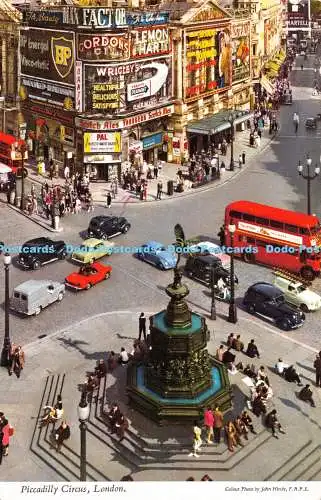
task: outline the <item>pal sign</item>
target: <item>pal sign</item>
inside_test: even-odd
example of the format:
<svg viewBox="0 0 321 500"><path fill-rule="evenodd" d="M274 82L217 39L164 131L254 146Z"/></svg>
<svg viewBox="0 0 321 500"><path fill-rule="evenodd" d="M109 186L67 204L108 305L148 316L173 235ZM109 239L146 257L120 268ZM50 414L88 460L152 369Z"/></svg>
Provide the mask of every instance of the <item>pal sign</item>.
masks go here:
<svg viewBox="0 0 321 500"><path fill-rule="evenodd" d="M151 77L141 81L128 84L127 89L127 101L129 102L141 99L155 95L162 87L166 82L168 75L168 66L163 63L151 63L141 67L141 71L147 69L156 70L155 75Z"/></svg>

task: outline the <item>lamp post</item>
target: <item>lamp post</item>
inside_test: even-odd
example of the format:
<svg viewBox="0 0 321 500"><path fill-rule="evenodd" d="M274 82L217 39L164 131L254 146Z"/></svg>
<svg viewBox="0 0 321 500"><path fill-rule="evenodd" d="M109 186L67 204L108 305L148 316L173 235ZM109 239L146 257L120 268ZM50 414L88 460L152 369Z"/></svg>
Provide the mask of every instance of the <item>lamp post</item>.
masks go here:
<svg viewBox="0 0 321 500"><path fill-rule="evenodd" d="M235 286L234 263L234 234L236 230L236 226L233 224L228 225L228 229L230 236L230 243L232 250L231 254L230 271L230 278L231 294L230 299L229 310L228 321L232 323L237 323L237 312L235 302Z"/></svg>
<svg viewBox="0 0 321 500"><path fill-rule="evenodd" d="M78 408L78 417L80 424L79 429L80 427L80 481L86 481L87 477L86 470L86 440L87 422L89 417L90 411L89 406L87 402L87 395L85 390L82 393L80 402Z"/></svg>
<svg viewBox="0 0 321 500"><path fill-rule="evenodd" d="M211 320L216 320L216 312L215 293L215 277L216 279L215 267L213 266L211 270Z"/></svg>
<svg viewBox="0 0 321 500"><path fill-rule="evenodd" d="M231 150L230 167L230 171L234 171L234 125L235 117L233 113L230 113L228 120L230 124L231 128Z"/></svg>
<svg viewBox="0 0 321 500"><path fill-rule="evenodd" d="M11 262L11 257L9 254L5 254L4 257L5 281L5 321L4 340L3 347L1 355L1 365L6 367L9 365L11 345L9 323L9 269Z"/></svg>
<svg viewBox="0 0 321 500"><path fill-rule="evenodd" d="M306 159L306 174L303 173L303 168L305 167L301 164L300 160L298 166L299 167L297 167L299 175L303 177L307 182L307 211L308 215L311 215L311 181L317 177L320 173L320 166L319 168L316 163L313 174L311 173L310 168L312 164L312 160L309 155L308 155ZM321 155L320 157L320 164L321 162Z"/></svg>
<svg viewBox="0 0 321 500"><path fill-rule="evenodd" d="M20 149L22 159L21 164L22 173L21 182L21 192L20 209L23 210L24 210L24 198L25 184L24 165L24 158L26 150L26 146L25 144L21 144Z"/></svg>

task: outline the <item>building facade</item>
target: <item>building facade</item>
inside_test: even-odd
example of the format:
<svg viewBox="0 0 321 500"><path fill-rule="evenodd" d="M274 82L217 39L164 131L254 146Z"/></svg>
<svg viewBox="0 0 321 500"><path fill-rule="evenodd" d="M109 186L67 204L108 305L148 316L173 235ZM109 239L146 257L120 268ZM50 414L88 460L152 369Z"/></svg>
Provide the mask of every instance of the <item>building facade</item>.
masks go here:
<svg viewBox="0 0 321 500"><path fill-rule="evenodd" d="M98 179L109 180L117 175L119 179L128 159L140 163L144 160L152 164L157 158L167 160L166 138L168 127L168 119L175 109L172 103L172 45L168 14L160 12L153 14L140 11L131 12L122 8L74 7L62 7L51 10L25 11L24 16L25 25L21 31L21 81L20 94L24 116L28 124L28 136L33 143L32 147L36 156L42 156L46 159L54 158L66 162Z"/></svg>

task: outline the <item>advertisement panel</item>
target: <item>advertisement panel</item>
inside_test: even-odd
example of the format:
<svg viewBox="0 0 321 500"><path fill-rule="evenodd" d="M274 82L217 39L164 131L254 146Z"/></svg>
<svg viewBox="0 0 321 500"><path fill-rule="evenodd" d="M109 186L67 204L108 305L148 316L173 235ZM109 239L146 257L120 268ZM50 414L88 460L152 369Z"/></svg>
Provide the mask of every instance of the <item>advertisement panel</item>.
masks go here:
<svg viewBox="0 0 321 500"><path fill-rule="evenodd" d="M130 56L130 41L128 33L119 33L113 34L108 33L104 34L78 34L77 52L79 60L86 61L109 61L114 59L117 60L127 60Z"/></svg>
<svg viewBox="0 0 321 500"><path fill-rule="evenodd" d="M303 28L309 28L310 6L310 0L288 0L288 19L287 23L288 27L293 30L297 30Z"/></svg>
<svg viewBox="0 0 321 500"><path fill-rule="evenodd" d="M169 29L165 26L161 26L157 27L151 27L151 28L132 30L132 43L131 54L133 58L138 58L155 55L160 55L169 54L171 51L171 46Z"/></svg>
<svg viewBox="0 0 321 500"><path fill-rule="evenodd" d="M100 132L96 133L86 132L84 134L84 153L121 153L121 132Z"/></svg>
<svg viewBox="0 0 321 500"><path fill-rule="evenodd" d="M154 59L144 60L144 62L131 62L124 64L98 65L85 65L85 85L86 93L85 102L86 110L98 113L102 111L111 114L130 112L157 106L158 104L167 103L171 96L171 58L158 58Z"/></svg>
<svg viewBox="0 0 321 500"><path fill-rule="evenodd" d="M69 110L74 109L74 82L75 78L74 63L74 35L72 32L35 29L22 30L20 38L21 54L21 80L20 97L23 100L29 97L33 99L60 105Z"/></svg>
<svg viewBox="0 0 321 500"><path fill-rule="evenodd" d="M75 107L76 111L81 112L82 112L83 94L83 90L82 81L83 77L82 72L83 72L82 63L81 61L76 61L75 68Z"/></svg>
<svg viewBox="0 0 321 500"><path fill-rule="evenodd" d="M216 30L218 29L203 29L205 30L186 32L186 67L185 98L189 101L194 100L200 97L212 94L221 90L225 89L231 85L231 50L230 33L228 29Z"/></svg>
<svg viewBox="0 0 321 500"><path fill-rule="evenodd" d="M236 82L250 77L250 22L241 22L232 24L231 29L231 49L232 71L232 81Z"/></svg>

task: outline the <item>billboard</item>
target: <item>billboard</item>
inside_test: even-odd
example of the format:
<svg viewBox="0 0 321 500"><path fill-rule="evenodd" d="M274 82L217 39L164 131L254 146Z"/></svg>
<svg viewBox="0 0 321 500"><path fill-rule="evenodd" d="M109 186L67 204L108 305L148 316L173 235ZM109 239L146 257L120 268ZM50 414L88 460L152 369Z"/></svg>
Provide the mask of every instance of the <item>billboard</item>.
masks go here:
<svg viewBox="0 0 321 500"><path fill-rule="evenodd" d="M29 97L33 99L52 103L63 106L67 109L72 109L74 106L74 46L75 48L73 32L63 31L44 30L34 28L27 30L22 30L20 38L20 50L21 82L20 97L23 99Z"/></svg>
<svg viewBox="0 0 321 500"><path fill-rule="evenodd" d="M231 85L231 41L229 29L203 29L198 31L186 32L186 62L185 99L188 101L195 100L201 97L212 94L221 90L225 89Z"/></svg>
<svg viewBox="0 0 321 500"><path fill-rule="evenodd" d="M231 51L232 73L232 81L236 82L250 77L250 22L240 22L238 23L232 23L231 30Z"/></svg>
<svg viewBox="0 0 321 500"><path fill-rule="evenodd" d="M130 41L128 32L118 32L112 34L108 33L100 34L102 33L94 34L78 34L77 49L78 59L85 61L97 61L124 60L129 59L130 55Z"/></svg>
<svg viewBox="0 0 321 500"><path fill-rule="evenodd" d="M289 29L294 30L299 30L303 28L309 28L310 8L310 0L288 0L288 15L287 24Z"/></svg>
<svg viewBox="0 0 321 500"><path fill-rule="evenodd" d="M165 26L157 26L159 27L142 28L135 30L131 31L132 39L132 43L131 56L134 58L140 58L155 55L169 54L171 51L171 42L170 38L169 29Z"/></svg>
<svg viewBox="0 0 321 500"><path fill-rule="evenodd" d="M120 64L98 65L85 64L85 110L97 113L104 112L108 114L114 114L125 113L144 109L167 103L171 97L172 93L171 64L171 58L154 58L136 62L132 61L127 63Z"/></svg>
<svg viewBox="0 0 321 500"><path fill-rule="evenodd" d="M85 132L83 136L84 140L84 153L121 153L121 132L99 132L95 133L89 132Z"/></svg>

